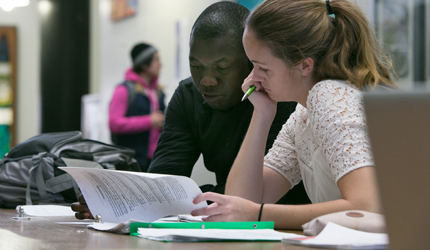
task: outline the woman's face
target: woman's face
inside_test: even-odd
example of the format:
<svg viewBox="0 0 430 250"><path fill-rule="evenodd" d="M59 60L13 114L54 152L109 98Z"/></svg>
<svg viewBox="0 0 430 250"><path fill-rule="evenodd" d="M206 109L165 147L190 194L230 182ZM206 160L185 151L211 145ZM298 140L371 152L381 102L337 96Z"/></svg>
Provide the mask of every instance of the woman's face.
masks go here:
<svg viewBox="0 0 430 250"><path fill-rule="evenodd" d="M149 67L147 69L146 67L146 72L147 72L153 77L158 77L160 72L161 66L162 66L158 52L156 52L155 54L154 52L153 58Z"/></svg>
<svg viewBox="0 0 430 250"><path fill-rule="evenodd" d="M300 78L301 72L295 67L288 67L284 61L277 57L273 56L271 50L255 37L254 33L246 28L243 37L243 43L247 56L254 66L253 80L260 82L262 86L270 98L278 102L285 101L297 101L297 84L300 83Z"/></svg>

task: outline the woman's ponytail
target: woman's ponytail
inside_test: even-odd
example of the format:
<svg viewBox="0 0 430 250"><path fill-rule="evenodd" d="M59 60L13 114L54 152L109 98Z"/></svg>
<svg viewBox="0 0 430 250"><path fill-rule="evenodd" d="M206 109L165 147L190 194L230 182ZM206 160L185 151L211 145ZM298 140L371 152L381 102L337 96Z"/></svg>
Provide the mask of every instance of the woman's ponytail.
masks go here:
<svg viewBox="0 0 430 250"><path fill-rule="evenodd" d="M379 47L375 36L366 18L359 7L347 0L332 0L328 2L319 0L266 0L251 13L247 20L247 29L251 30L259 40L271 48L273 54L286 62L290 66L296 65L306 58L310 57L314 59L314 76L317 81L328 79L335 79L346 80L360 88L379 84L392 85L393 81L390 76L391 62L384 54Z"/></svg>
<svg viewBox="0 0 430 250"><path fill-rule="evenodd" d="M393 83L388 68L392 68L390 59L383 53L378 45L376 38L366 18L360 9L346 0L331 0L330 4L335 17L327 17L332 18L333 30L333 40L329 44L325 53L325 56L320 59L319 65L317 73L322 79L329 78L341 78L349 81L360 88L367 86L374 86L380 83L389 85Z"/></svg>

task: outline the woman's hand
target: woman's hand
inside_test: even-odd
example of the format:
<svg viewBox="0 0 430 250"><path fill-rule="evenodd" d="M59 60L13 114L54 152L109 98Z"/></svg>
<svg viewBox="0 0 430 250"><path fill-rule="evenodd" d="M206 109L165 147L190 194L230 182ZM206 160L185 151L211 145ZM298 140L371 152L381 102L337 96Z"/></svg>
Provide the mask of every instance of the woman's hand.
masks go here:
<svg viewBox="0 0 430 250"><path fill-rule="evenodd" d="M156 128L161 129L163 128L165 118L164 113L158 110L159 111L155 111L150 114L151 125Z"/></svg>
<svg viewBox="0 0 430 250"><path fill-rule="evenodd" d="M90 211L82 194L78 197L78 202L76 202L71 205L71 209L76 212L74 216L78 219L94 219L94 218Z"/></svg>
<svg viewBox="0 0 430 250"><path fill-rule="evenodd" d="M205 221L257 221L260 205L251 201L239 197L223 195L211 192L207 192L198 196L194 199L193 203L197 204L203 201L207 201L208 200L213 202L212 204L205 208L198 209L191 212L191 215L195 216L204 215L208 215L208 217L202 219Z"/></svg>
<svg viewBox="0 0 430 250"><path fill-rule="evenodd" d="M251 86L255 86L256 88L254 91L248 98L254 106L254 110L258 111L262 111L267 114L273 114L273 118L276 113L276 101L272 100L267 94L264 90L263 86L262 86L261 82L257 81L256 82L253 78L254 71L253 69L247 78L246 77L242 85L242 90L245 94Z"/></svg>

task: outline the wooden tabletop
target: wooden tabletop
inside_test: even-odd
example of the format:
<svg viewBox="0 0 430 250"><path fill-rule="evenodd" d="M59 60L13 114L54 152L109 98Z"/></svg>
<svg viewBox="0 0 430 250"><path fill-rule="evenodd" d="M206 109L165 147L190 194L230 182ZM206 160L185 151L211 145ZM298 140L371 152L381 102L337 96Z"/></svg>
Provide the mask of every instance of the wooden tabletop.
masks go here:
<svg viewBox="0 0 430 250"><path fill-rule="evenodd" d="M80 221L72 217L32 217L28 220L15 220L11 218L17 215L16 210L12 209L0 209L0 229L1 249L29 249L33 250L46 249L148 249L208 249L206 250L217 249L260 249L299 250L318 249L288 245L281 242L208 242L186 243L159 242L128 235L121 235L87 229L85 225L58 224L54 222L76 222ZM303 234L299 231L284 231L294 233Z"/></svg>

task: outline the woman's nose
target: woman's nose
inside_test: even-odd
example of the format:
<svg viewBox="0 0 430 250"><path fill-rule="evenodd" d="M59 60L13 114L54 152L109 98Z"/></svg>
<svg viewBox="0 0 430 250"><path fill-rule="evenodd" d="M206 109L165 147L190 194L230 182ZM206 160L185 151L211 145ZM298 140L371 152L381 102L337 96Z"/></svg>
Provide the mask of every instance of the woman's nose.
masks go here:
<svg viewBox="0 0 430 250"><path fill-rule="evenodd" d="M254 81L260 81L260 83L263 79L263 77L262 77L257 73L254 72L252 78Z"/></svg>

